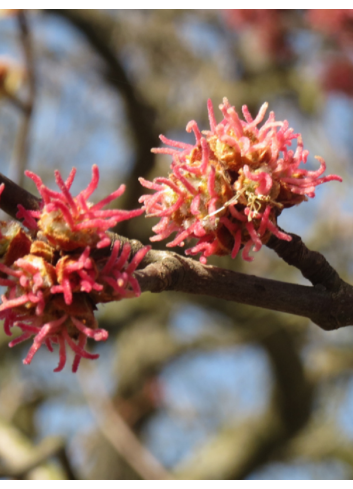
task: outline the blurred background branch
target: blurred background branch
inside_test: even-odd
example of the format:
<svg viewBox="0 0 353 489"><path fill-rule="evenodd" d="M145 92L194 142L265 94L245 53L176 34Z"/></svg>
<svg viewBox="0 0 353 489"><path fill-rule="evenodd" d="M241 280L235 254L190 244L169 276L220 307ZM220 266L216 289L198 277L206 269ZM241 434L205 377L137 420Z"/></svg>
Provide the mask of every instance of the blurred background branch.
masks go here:
<svg viewBox="0 0 353 489"><path fill-rule="evenodd" d="M104 390L102 379L99 378L92 366L87 366L80 371L79 378L82 389L88 404L93 412L101 431L117 452L142 479L151 480L161 480L172 479L168 473L161 465L141 444L117 410Z"/></svg>
<svg viewBox="0 0 353 489"><path fill-rule="evenodd" d="M11 100L17 104L21 110L20 116L21 118L15 149L15 153L9 171L11 178L21 186L23 186L24 180L24 172L26 168L29 156L30 148L30 139L31 123L34 110L36 90L35 65L32 36L26 11L20 11L17 16L19 32L19 36L24 62L24 68L26 75L26 90L27 92L25 100L20 103L17 102L18 99L13 96Z"/></svg>

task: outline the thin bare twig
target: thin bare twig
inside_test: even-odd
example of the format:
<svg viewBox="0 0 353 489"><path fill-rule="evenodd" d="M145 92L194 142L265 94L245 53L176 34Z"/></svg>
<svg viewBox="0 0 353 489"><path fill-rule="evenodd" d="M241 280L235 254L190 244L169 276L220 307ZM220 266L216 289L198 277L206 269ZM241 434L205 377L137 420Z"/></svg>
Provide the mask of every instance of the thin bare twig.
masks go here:
<svg viewBox="0 0 353 489"><path fill-rule="evenodd" d="M13 105L13 106L24 113L26 113L27 109L27 104L15 95L3 88L3 92L7 100L11 102Z"/></svg>
<svg viewBox="0 0 353 489"><path fill-rule="evenodd" d="M172 479L171 475L164 468L141 443L120 415L106 392L102 383L92 365L87 365L78 372L78 377L82 390L102 433L120 455L133 469L142 479L149 480L166 480ZM93 378L94 395L88 385L88 376L91 384Z"/></svg>
<svg viewBox="0 0 353 489"><path fill-rule="evenodd" d="M1 203L0 207L2 210L16 220L16 215L18 211L17 205L21 204L27 209L38 210L40 207L41 200L18 185L10 179L0 173L0 184L4 183L5 187L3 192L1 196Z"/></svg>
<svg viewBox="0 0 353 489"><path fill-rule="evenodd" d="M27 165L29 153L29 137L33 112L34 111L36 87L32 38L28 23L26 11L20 11L17 17L20 34L20 40L24 58L24 62L27 75L28 93L27 100L20 106L23 116L17 138L14 158L10 170L11 178L21 186L23 185L24 171ZM12 100L13 104L16 101Z"/></svg>
<svg viewBox="0 0 353 489"><path fill-rule="evenodd" d="M16 427L0 418L0 456L1 460L0 469L0 477L22 478L29 472L42 464L46 464L48 460L62 450L65 441L60 437L56 436L45 437L39 444L35 445L22 434Z"/></svg>

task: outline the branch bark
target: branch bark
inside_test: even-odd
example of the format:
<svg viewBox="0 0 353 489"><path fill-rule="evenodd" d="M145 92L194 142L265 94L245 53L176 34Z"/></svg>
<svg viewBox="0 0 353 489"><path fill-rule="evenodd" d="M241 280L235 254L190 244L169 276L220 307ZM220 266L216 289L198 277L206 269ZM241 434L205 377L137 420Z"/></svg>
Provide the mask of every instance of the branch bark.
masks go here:
<svg viewBox="0 0 353 489"><path fill-rule="evenodd" d="M13 218L16 219L16 215L18 211L17 205L22 204L26 209L37 210L40 208L41 199L38 198L24 189L2 174L0 172L0 184L4 183L5 187L1 196L0 207L1 209Z"/></svg>

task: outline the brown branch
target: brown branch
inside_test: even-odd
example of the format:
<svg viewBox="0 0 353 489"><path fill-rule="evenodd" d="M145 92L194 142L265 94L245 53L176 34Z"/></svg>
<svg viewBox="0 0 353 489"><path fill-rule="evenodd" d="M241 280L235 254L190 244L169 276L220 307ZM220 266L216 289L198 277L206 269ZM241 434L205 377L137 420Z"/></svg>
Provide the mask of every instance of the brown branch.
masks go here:
<svg viewBox="0 0 353 489"><path fill-rule="evenodd" d="M78 479L72 465L70 458L67 453L66 448L67 447L62 447L62 449L58 451L57 456L61 464L63 469L66 473L68 481L69 480L76 480Z"/></svg>
<svg viewBox="0 0 353 489"><path fill-rule="evenodd" d="M327 295L324 291L310 287L277 281L244 274L212 266L203 265L199 262L191 259L182 257L172 252L165 252L151 251L146 258L153 262L144 269L136 272L136 277L140 284L142 291L161 292L165 290L172 290L200 295L206 295L227 300L235 301L240 303L293 314L320 321L320 313L316 317L315 308L321 311L323 307L327 306Z"/></svg>
<svg viewBox="0 0 353 489"><path fill-rule="evenodd" d="M142 270L138 270L135 275L139 282L142 291L161 292L165 290L171 290L213 297L292 314L309 318L322 329L331 330L346 326L353 325L353 287L340 279L334 290L328 290L323 283L316 282L314 287L300 285L277 281L231 271L212 266L203 265L199 262L170 252L161 252L153 250L147 254L143 264L147 266ZM301 247L311 253L302 242ZM326 269L331 269L330 265L326 261ZM318 252L314 256L321 256ZM298 268L302 264L298 261Z"/></svg>
<svg viewBox="0 0 353 489"><path fill-rule="evenodd" d="M320 285L331 291L337 291L341 286L342 281L337 273L326 260L324 256L317 252L309 250L304 244L299 236L293 234L289 234L292 238L292 242L286 242L272 235L267 244L268 247L272 249L287 263L299 269L304 277L310 281L314 285Z"/></svg>
<svg viewBox="0 0 353 489"><path fill-rule="evenodd" d="M27 104L15 95L3 88L3 92L7 100L12 103L15 108L25 113L26 113L27 109Z"/></svg>
<svg viewBox="0 0 353 489"><path fill-rule="evenodd" d="M346 326L353 325L353 287L342 280L321 254L308 250L299 237L293 235L293 242L279 242L271 238L269 245L278 252L281 257L301 270L304 275L313 281L314 287L294 284L248 275L212 266L203 265L192 259L183 257L172 252L150 250L142 264L145 268L134 272L142 291L160 292L171 290L194 294L210 296L240 303L307 317L323 329L331 330ZM28 209L38 209L39 200L6 178L6 194L0 201L0 207L14 217L17 211L17 204L20 203ZM112 235L114 239L118 239L123 242L130 242L133 254L143 246L138 240L130 240L118 235ZM104 248L99 253L110 253L110 249ZM0 174L0 183L5 181L4 177Z"/></svg>
<svg viewBox="0 0 353 489"><path fill-rule="evenodd" d="M41 200L33 195L2 174L0 172L0 184L4 183L5 187L3 192L1 196L0 204L0 208L9 215L16 220L16 215L18 211L17 205L21 204L27 209L38 210L40 206Z"/></svg>

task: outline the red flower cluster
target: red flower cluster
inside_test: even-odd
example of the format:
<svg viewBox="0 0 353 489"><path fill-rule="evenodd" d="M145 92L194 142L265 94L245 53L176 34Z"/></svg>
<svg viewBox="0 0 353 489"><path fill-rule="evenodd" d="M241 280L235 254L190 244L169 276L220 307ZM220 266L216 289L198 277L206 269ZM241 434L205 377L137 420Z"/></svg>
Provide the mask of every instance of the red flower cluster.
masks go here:
<svg viewBox="0 0 353 489"><path fill-rule="evenodd" d="M317 30L330 35L336 38L341 43L349 42L350 44L353 40L353 9L309 9L307 13L307 19L311 27Z"/></svg>
<svg viewBox="0 0 353 489"><path fill-rule="evenodd" d="M66 344L74 351L75 356L72 368L76 372L81 358L95 359L99 356L84 350L88 337L98 341L107 340L107 331L98 328L93 312L97 303L138 296L141 288L132 274L151 247L144 247L129 261L131 247L126 243L122 248L119 241L112 243L107 230L119 222L140 215L143 211L139 209L131 211L115 210L101 210L104 206L121 195L125 189L124 185L97 204L92 204L87 200L97 187L99 179L98 167L94 165L92 169L92 179L87 188L74 197L70 191L76 170L72 171L64 183L59 171L54 172L60 192L49 190L38 176L27 170L26 175L34 181L43 199L40 211L25 210L20 204L17 216L32 233L26 233L18 223L0 223L0 274L0 284L7 287L0 308L0 318L4 319L5 334L11 335L11 326L18 326L23 333L10 343L11 347L34 336L34 341L24 362L28 365L43 343L53 352L53 342L59 345L59 363L55 371L63 370L66 362ZM109 258L96 258L96 250L111 245L111 253Z"/></svg>
<svg viewBox="0 0 353 489"><path fill-rule="evenodd" d="M278 61L285 61L291 58L292 54L290 46L287 37L288 26L285 17L286 13L286 9L224 9L226 23L232 28L234 28L238 31L248 31L249 35L249 40L260 50L262 55Z"/></svg>
<svg viewBox="0 0 353 489"><path fill-rule="evenodd" d="M277 218L283 209L300 203L310 197L314 197L316 186L329 180L342 180L337 175L322 176L326 168L324 160L317 156L321 167L314 172L298 168L301 162L306 163L308 151L304 150L301 135L295 134L286 121L276 121L272 111L263 126L257 127L264 119L268 103L263 105L254 120L250 114L247 107L243 106L244 121L225 98L220 108L224 119L217 125L211 101L207 102L211 130L201 133L195 121L189 122L185 130L195 133L196 143L192 145L170 140L161 135L160 140L173 148L158 148L151 151L172 155L171 173L168 178L160 177L151 182L140 177L141 184L157 193L142 196L140 200L148 217L161 217L160 221L153 229L157 234L150 241L159 241L176 232L176 237L167 246L183 246L186 239L195 238L198 242L184 253L191 255L201 254L200 262L206 263L208 256L230 254L234 258L243 246L242 258L249 261L253 259L249 254L250 250L258 251L272 234L289 241L290 237L277 228ZM298 140L296 152L288 149L294 139Z"/></svg>

